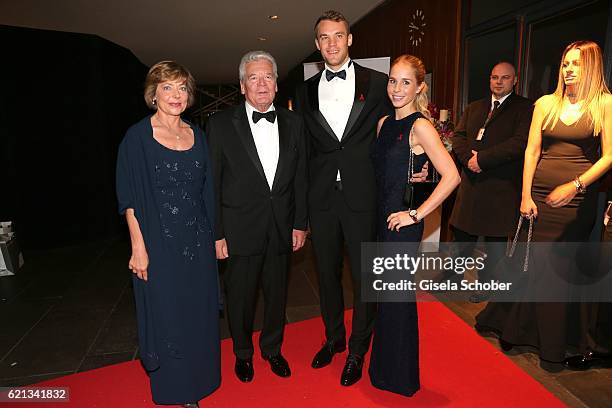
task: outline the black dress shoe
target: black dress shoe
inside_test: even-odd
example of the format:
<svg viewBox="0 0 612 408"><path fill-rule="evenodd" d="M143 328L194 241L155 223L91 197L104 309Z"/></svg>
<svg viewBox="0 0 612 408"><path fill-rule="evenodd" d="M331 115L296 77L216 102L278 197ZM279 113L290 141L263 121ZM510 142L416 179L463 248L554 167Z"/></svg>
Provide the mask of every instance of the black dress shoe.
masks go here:
<svg viewBox="0 0 612 408"><path fill-rule="evenodd" d="M248 382L252 381L254 375L254 371L253 367L252 358L244 359L236 358L235 367L235 373L238 379L243 382Z"/></svg>
<svg viewBox="0 0 612 408"><path fill-rule="evenodd" d="M281 377L290 377L291 373L288 363L284 357L280 353L275 356L263 356L263 359L269 362L272 372Z"/></svg>
<svg viewBox="0 0 612 408"><path fill-rule="evenodd" d="M572 370L581 371L586 370L592 368L612 368L612 354L594 353L596 352L589 351L581 355L573 356L565 359L563 363L565 367Z"/></svg>
<svg viewBox="0 0 612 408"><path fill-rule="evenodd" d="M337 342L335 343L327 341L317 353L314 357L311 366L314 368L321 368L329 365L331 361L334 354L339 353L345 351L346 347L345 342Z"/></svg>
<svg viewBox="0 0 612 408"><path fill-rule="evenodd" d="M500 347L504 352L508 352L512 350L513 346L512 344L500 338L499 339L499 343Z"/></svg>
<svg viewBox="0 0 612 408"><path fill-rule="evenodd" d="M353 354L349 354L346 361L342 374L340 383L344 386L350 386L354 384L359 381L362 375L363 358L357 355Z"/></svg>
<svg viewBox="0 0 612 408"><path fill-rule="evenodd" d="M199 408L199 406L198 402L194 402L196 403L191 403L183 404L183 408Z"/></svg>
<svg viewBox="0 0 612 408"><path fill-rule="evenodd" d="M564 367L563 363L559 362L556 362L540 359L540 368L550 373L558 373L562 371L563 371Z"/></svg>

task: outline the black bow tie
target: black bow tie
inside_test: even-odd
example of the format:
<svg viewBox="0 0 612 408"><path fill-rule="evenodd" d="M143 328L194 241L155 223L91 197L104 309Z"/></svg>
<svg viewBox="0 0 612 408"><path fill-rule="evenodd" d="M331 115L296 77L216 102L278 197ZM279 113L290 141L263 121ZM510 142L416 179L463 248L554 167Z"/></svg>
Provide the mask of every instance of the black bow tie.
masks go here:
<svg viewBox="0 0 612 408"><path fill-rule="evenodd" d="M256 123L261 119L264 118L271 123L274 123L276 116L276 112L274 111L270 111L263 113L257 111L253 111L252 118L253 122Z"/></svg>
<svg viewBox="0 0 612 408"><path fill-rule="evenodd" d="M346 78L346 72L345 70L341 70L337 72L330 71L329 69L326 69L325 74L326 74L326 78L328 82L332 80L335 77L337 77L343 80L347 79Z"/></svg>

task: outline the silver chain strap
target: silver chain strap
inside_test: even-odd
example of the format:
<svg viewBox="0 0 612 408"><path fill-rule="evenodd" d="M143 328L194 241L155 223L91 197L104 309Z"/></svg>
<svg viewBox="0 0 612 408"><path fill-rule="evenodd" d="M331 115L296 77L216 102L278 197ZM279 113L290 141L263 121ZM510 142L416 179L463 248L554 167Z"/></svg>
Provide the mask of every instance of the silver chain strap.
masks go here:
<svg viewBox="0 0 612 408"><path fill-rule="evenodd" d="M506 253L507 257L512 257L515 251L523 221L524 218L529 218L529 226L526 247L525 254L525 258L523 264L523 272L528 272L528 264L530 252L530 245L532 240L534 217L524 217L521 215L519 219L515 235L510 248Z"/></svg>

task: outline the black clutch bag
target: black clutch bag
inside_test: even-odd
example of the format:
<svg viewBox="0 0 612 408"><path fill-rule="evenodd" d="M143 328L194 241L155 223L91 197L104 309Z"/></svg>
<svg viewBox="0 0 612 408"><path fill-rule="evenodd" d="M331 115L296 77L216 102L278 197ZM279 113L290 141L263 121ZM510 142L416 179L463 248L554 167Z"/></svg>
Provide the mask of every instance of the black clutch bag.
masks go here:
<svg viewBox="0 0 612 408"><path fill-rule="evenodd" d="M407 182L405 188L403 200L404 204L410 209L416 209L426 201L426 200L432 193L438 184L438 181L430 180L429 181L417 182L413 183Z"/></svg>
<svg viewBox="0 0 612 408"><path fill-rule="evenodd" d="M432 171L431 170L432 178L424 181L411 183L410 180L413 176L414 172L414 154L411 142L413 133L413 127L410 131L409 142L410 154L409 161L408 178L406 182L403 200L404 204L410 209L416 209L425 202L432 193L438 184L439 180L439 176L435 168L431 165Z"/></svg>

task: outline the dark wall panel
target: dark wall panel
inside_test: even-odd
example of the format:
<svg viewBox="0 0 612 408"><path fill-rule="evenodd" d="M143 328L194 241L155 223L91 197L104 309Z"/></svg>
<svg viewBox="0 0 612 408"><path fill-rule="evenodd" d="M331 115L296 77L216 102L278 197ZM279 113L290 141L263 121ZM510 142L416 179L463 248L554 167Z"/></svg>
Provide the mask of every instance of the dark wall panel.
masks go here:
<svg viewBox="0 0 612 408"><path fill-rule="evenodd" d="M601 0L600 1L539 21L533 22L530 27L529 45L527 59L527 76L526 81L527 96L534 100L545 94L553 92L557 84L560 61L563 51L568 44L574 41L584 39L595 41L604 51L606 47L606 39L610 15L610 0Z"/></svg>
<svg viewBox="0 0 612 408"><path fill-rule="evenodd" d="M433 91L432 99L440 108L452 108L457 94L458 78L460 0L442 0L436 1L416 0L412 1L392 0L383 4L354 25L352 29L354 40L350 55L355 58L389 56L393 58L405 53L416 55L423 60L427 70L433 73ZM426 24L422 43L415 46L410 40L409 26L413 20L413 14L420 9L425 17Z"/></svg>
<svg viewBox="0 0 612 408"><path fill-rule="evenodd" d="M516 49L516 24L499 27L499 29L488 32L480 36L473 37L467 40L465 45L467 60L465 79L467 82L467 101L471 102L488 96L490 93L490 83L489 79L492 68L497 62L506 61L516 65L515 59Z"/></svg>

